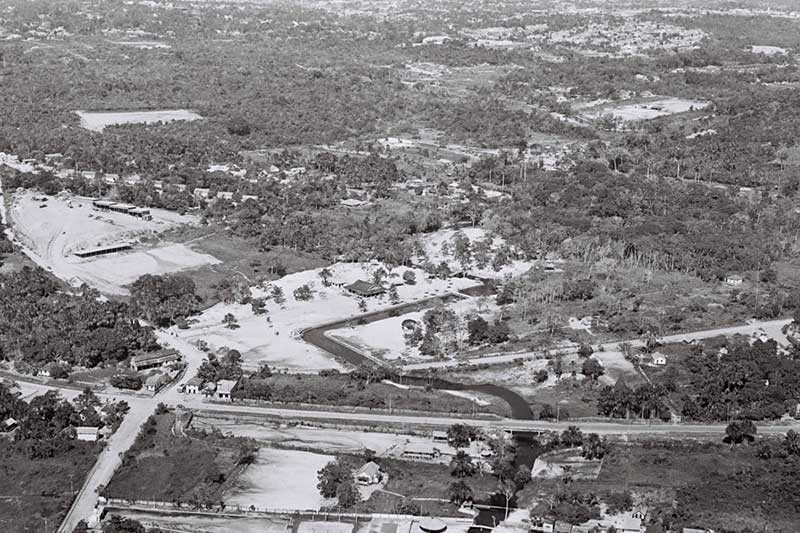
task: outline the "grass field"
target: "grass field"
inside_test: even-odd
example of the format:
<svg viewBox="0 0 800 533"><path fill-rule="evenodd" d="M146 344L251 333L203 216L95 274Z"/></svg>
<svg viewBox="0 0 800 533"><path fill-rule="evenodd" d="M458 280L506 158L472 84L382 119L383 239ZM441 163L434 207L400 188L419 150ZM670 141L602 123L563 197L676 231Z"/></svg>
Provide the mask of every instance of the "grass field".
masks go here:
<svg viewBox="0 0 800 533"><path fill-rule="evenodd" d="M160 122L185 121L199 120L203 118L199 115L190 111L184 110L164 110L160 111L142 111L120 112L100 112L76 111L80 119L81 126L92 131L101 132L107 127L111 126L131 124L155 124ZM129 43L119 43L122 44L131 44Z"/></svg>
<svg viewBox="0 0 800 533"><path fill-rule="evenodd" d="M96 460L98 451L97 444L76 442L73 449L56 457L43 459L30 459L8 442L0 439L0 530L19 533L50 531L60 522L71 504L74 494L81 486L86 475Z"/></svg>
<svg viewBox="0 0 800 533"><path fill-rule="evenodd" d="M144 499L171 502L176 501L197 505L209 503L218 503L227 483L238 471L237 461L246 442L244 439L232 438L189 432L187 436L175 435L172 431L175 417L171 412L154 416L143 428L133 447L127 452L120 467L105 490L105 494L110 497L129 499Z"/></svg>

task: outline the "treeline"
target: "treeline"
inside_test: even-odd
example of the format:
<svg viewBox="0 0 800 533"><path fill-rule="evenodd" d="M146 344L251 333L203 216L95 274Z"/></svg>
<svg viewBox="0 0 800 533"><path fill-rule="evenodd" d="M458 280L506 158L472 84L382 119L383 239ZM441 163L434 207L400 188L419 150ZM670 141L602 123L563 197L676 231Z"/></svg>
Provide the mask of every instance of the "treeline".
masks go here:
<svg viewBox="0 0 800 533"><path fill-rule="evenodd" d="M14 360L18 367L28 367L34 370L41 369L53 362L60 362L92 368L100 364L114 364L132 355L137 351L156 349L157 345L151 329L142 327L127 304L111 301L100 301L98 292L85 286L75 292L67 292L41 270L25 267L21 271L0 276L0 353L5 360Z"/></svg>
<svg viewBox="0 0 800 533"><path fill-rule="evenodd" d="M4 385L0 383L0 422L11 418L17 421L17 426L13 436L13 446L16 451L24 454L31 459L38 459L56 457L73 449L76 445L74 428L80 426L102 427L107 425L113 429L117 428L128 409L127 403L123 401L101 405L100 401L91 391L86 390L72 402L63 399L57 391L50 391L27 402L21 399Z"/></svg>
<svg viewBox="0 0 800 533"><path fill-rule="evenodd" d="M688 357L684 362L688 383L677 383L667 374L662 381L664 386L680 399L683 415L693 420L716 421L727 420L733 417L755 420L771 420L778 419L787 413L794 414L800 395L800 359L779 354L775 341L762 342L757 340L751 345L746 342L732 342L727 347L727 354L721 354L715 350L703 350Z"/></svg>

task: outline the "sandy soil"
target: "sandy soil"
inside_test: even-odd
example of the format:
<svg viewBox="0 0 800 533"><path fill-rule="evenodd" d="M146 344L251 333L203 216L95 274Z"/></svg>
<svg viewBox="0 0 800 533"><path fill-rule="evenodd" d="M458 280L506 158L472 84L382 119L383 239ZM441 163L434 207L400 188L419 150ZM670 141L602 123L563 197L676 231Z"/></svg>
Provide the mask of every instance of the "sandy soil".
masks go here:
<svg viewBox="0 0 800 533"><path fill-rule="evenodd" d="M152 124L160 122L183 121L190 121L199 120L203 118L199 115L187 110L164 110L162 111L109 112L98 112L76 111L80 119L81 126L92 131L102 132L104 128L108 126L130 124Z"/></svg>
<svg viewBox="0 0 800 533"><path fill-rule="evenodd" d="M354 526L352 523L317 521L304 521L299 524L297 531L297 533L352 533Z"/></svg>
<svg viewBox="0 0 800 533"><path fill-rule="evenodd" d="M253 518L225 518L210 516L189 516L181 515L177 516L161 515L129 511L114 513L139 521L148 527L160 527L172 531L195 533L199 531L206 533L228 533L232 531L239 533L286 533L288 522L277 517Z"/></svg>
<svg viewBox="0 0 800 533"><path fill-rule="evenodd" d="M318 452L334 454L341 453L361 453L366 449L373 450L378 457L402 458L403 451L410 445L422 447L436 447L443 453L440 462L447 463L457 450L444 443L434 443L432 439L426 436L349 430L306 426L292 427L240 419L228 419L200 414L193 421L194 427L208 430L215 428L226 434L251 438L264 443L275 443L285 447L311 448ZM482 447L482 443L474 442L467 450L474 458L479 458Z"/></svg>
<svg viewBox="0 0 800 533"><path fill-rule="evenodd" d="M316 488L318 471L335 457L328 455L324 455L300 451L263 448L259 452L255 463L248 468L236 481L233 488L226 492L223 498L226 504L250 507L295 510L319 510L326 502Z"/></svg>
<svg viewBox="0 0 800 533"><path fill-rule="evenodd" d="M453 271L463 270L461 266L451 255L445 255L442 251L442 244L447 243L452 248L452 239L457 230L447 229L425 235L422 241L428 259L431 263L438 264L444 260ZM530 262L514 260L509 264L496 271L490 266L495 254L489 253L490 264L484 268L479 268L473 264L467 268L468 272L479 277L491 279L501 279L508 275L516 276L525 273L534 265ZM486 232L483 228L467 227L460 230L472 243L486 238ZM494 237L491 244L492 251L496 250L505 244L502 238Z"/></svg>
<svg viewBox="0 0 800 533"><path fill-rule="evenodd" d="M254 369L265 363L276 368L297 371L316 371L328 368L342 368L339 364L322 351L304 342L300 337L303 329L363 314L358 307L358 299L337 285L323 287L319 275L320 268L292 274L272 283L283 290L287 302L281 305L271 300L267 301L267 315L255 316L249 305L218 303L198 317L198 322L186 330L179 330L176 334L190 341L201 339L209 343L212 349L227 346L243 353L243 367ZM423 271L415 269L417 284L397 286L401 303L411 302L429 296L441 295L475 285L476 282L466 279L441 280L428 277ZM337 263L327 267L333 275L331 282L337 284L348 284L359 279L371 279L371 273L383 265L374 263ZM392 306L387 295L366 299L369 312ZM315 293L311 301L296 301L293 296L293 290L307 283ZM230 312L237 318L240 328L231 330L222 325L222 318ZM255 287L252 291L256 297L269 295L269 288ZM390 280L394 283L399 283L405 268L393 270L399 276Z"/></svg>
<svg viewBox="0 0 800 533"><path fill-rule="evenodd" d="M412 312L363 325L355 325L351 327L331 330L327 335L363 349L375 356L390 360L402 359L415 362L431 360L431 357L420 354L417 346L410 348L406 345L402 325L403 321L409 319L414 320L421 325L425 311ZM469 316L479 315L488 321L492 320L498 309L493 300L484 301L479 304L478 299L470 298L447 305L461 318L460 335L466 339L467 335L466 323Z"/></svg>
<svg viewBox="0 0 800 533"><path fill-rule="evenodd" d="M126 214L94 211L90 199L70 197L49 197L46 202L35 200L36 194L29 192L14 195L14 202L8 214L18 240L24 244L31 259L54 274L76 286L85 282L103 292L114 294L128 294L124 286L146 273L161 274L220 262L212 256L196 252L182 244L167 244L150 247L139 245L132 251L85 259L72 255L77 251L122 241L133 242L144 236L152 236L176 225L194 223L196 218L162 210L152 210L153 220L143 220Z"/></svg>
<svg viewBox="0 0 800 533"><path fill-rule="evenodd" d="M646 102L630 103L623 103L616 105L604 105L599 107L587 109L583 114L586 118L595 119L608 115L626 122L648 120L664 116L690 111L691 109L700 110L708 107L709 103L704 101L675 98L665 98Z"/></svg>

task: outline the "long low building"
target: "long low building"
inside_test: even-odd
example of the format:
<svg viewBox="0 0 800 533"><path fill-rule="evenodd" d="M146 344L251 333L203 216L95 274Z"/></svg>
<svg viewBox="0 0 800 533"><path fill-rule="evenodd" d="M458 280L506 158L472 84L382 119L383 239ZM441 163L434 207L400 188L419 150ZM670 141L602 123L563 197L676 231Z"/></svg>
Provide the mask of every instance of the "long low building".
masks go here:
<svg viewBox="0 0 800 533"><path fill-rule="evenodd" d="M177 350L171 349L165 349L157 351L146 353L134 356L131 360L131 366L133 370L137 371L145 370L151 368L160 367L181 361L181 357Z"/></svg>
<svg viewBox="0 0 800 533"><path fill-rule="evenodd" d="M132 249L132 245L127 242L122 242L114 244L95 248L93 248L74 252L75 255L81 258L85 258L115 253Z"/></svg>
<svg viewBox="0 0 800 533"><path fill-rule="evenodd" d="M94 200L92 204L94 208L103 211L109 211L121 213L147 219L151 219L151 213L149 208L138 207L130 204L120 203L108 200Z"/></svg>

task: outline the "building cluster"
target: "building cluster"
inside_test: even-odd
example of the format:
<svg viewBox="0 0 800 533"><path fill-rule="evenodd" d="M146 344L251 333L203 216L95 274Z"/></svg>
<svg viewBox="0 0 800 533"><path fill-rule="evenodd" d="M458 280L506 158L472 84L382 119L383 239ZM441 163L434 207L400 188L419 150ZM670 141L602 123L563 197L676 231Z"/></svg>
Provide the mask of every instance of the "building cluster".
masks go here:
<svg viewBox="0 0 800 533"><path fill-rule="evenodd" d="M187 381L183 388L182 392L193 395L202 394L209 398L221 401L232 401L234 392L239 383L239 380L232 380L206 381L199 377L194 377Z"/></svg>

